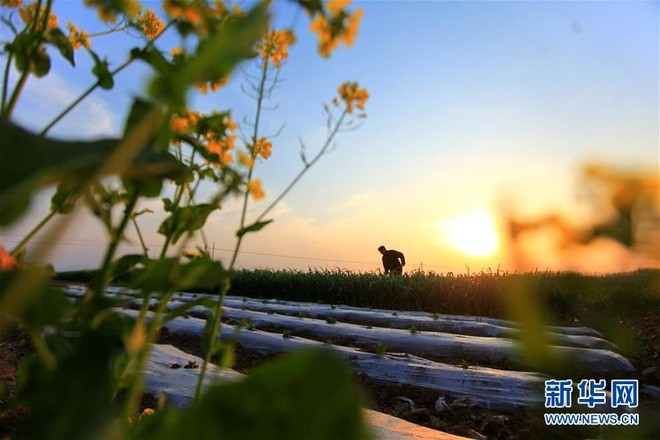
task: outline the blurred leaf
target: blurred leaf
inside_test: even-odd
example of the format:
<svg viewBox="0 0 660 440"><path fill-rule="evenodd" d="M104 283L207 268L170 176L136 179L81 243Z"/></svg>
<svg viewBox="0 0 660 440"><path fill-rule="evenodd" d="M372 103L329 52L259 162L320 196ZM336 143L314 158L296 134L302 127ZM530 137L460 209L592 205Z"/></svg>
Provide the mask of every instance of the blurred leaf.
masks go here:
<svg viewBox="0 0 660 440"><path fill-rule="evenodd" d="M162 223L158 230L159 233L167 237L171 237L174 245L182 235L187 232L191 233L197 230L203 226L209 214L215 210L216 206L212 204L202 204L183 207L176 210Z"/></svg>
<svg viewBox="0 0 660 440"><path fill-rule="evenodd" d="M146 178L137 180L135 179L123 179L123 185L127 193L130 195L137 191L140 196L149 198L158 197L162 191L163 183L162 178Z"/></svg>
<svg viewBox="0 0 660 440"><path fill-rule="evenodd" d="M172 71L172 65L163 55L160 51L153 47L149 49L145 50L141 50L137 48L133 49L131 53L134 57L140 59L144 61L148 64L158 73L162 75L165 75Z"/></svg>
<svg viewBox="0 0 660 440"><path fill-rule="evenodd" d="M267 29L269 17L267 13L268 5L264 3L260 3L244 16L225 22L216 33L200 42L195 53L180 64L156 76L149 86L150 95L160 101L170 103L176 108L183 106L188 88L195 83L210 81L215 81L228 76L239 62L254 56L253 48L256 42Z"/></svg>
<svg viewBox="0 0 660 440"><path fill-rule="evenodd" d="M47 75L50 70L51 66L51 62L50 57L43 46L40 46L33 52L30 55L29 61L30 65L30 71L36 75L34 76L41 77Z"/></svg>
<svg viewBox="0 0 660 440"><path fill-rule="evenodd" d="M38 136L4 119L0 123L0 204L5 212L0 217L3 225L15 220L24 210L19 208L26 206L26 200L36 187L49 185L67 178L81 180L92 175L99 169L121 141L117 139L105 139L94 141L64 141ZM168 153L154 151L150 147L141 152L135 160L132 167L124 171L124 175L128 176L177 178L190 173L188 169ZM116 164L116 167L107 167L103 170L110 174L118 171L124 164Z"/></svg>
<svg viewBox="0 0 660 440"><path fill-rule="evenodd" d="M289 440L304 439L365 439L370 437L360 409L360 396L346 365L327 349L297 353L255 369L241 382L216 385L209 389L198 402L179 412L165 409L132 425L131 438L150 439L206 438L263 439L281 438Z"/></svg>
<svg viewBox="0 0 660 440"><path fill-rule="evenodd" d="M240 229L235 233L239 237L241 237L246 234L251 232L255 232L260 230L267 225L273 221L274 220L265 220L267 221L262 221L256 222L250 225Z"/></svg>
<svg viewBox="0 0 660 440"><path fill-rule="evenodd" d="M176 277L176 289L188 289L192 287L205 288L212 288L218 286L228 275L222 266L220 262L200 259L195 259L180 267L180 271Z"/></svg>
<svg viewBox="0 0 660 440"><path fill-rule="evenodd" d="M317 12L323 12L322 0L293 0L305 9L310 15L310 16L314 16Z"/></svg>
<svg viewBox="0 0 660 440"><path fill-rule="evenodd" d="M117 358L123 355L123 344L121 336L128 320L114 314L102 321L101 326L94 330L87 329L83 332L74 332L80 336L65 338L58 336L51 337L49 343L57 355L56 369L49 369L36 357L32 356L22 361L19 370L19 401L29 405L30 410L27 416L25 438L57 438L78 439L95 438L112 419L114 410L112 401L113 391L113 371L112 366Z"/></svg>
<svg viewBox="0 0 660 440"><path fill-rule="evenodd" d="M112 279L119 277L124 274L137 265L144 262L145 258L143 254L129 254L121 257L113 262L111 272Z"/></svg>
<svg viewBox="0 0 660 440"><path fill-rule="evenodd" d="M205 325L201 335L203 352L211 355L212 356L216 354L220 350L221 343L218 338L212 338L213 332L213 324L214 318L211 312L207 317L205 321ZM216 341L212 347L211 345L211 341Z"/></svg>
<svg viewBox="0 0 660 440"><path fill-rule="evenodd" d="M96 76L100 87L107 90L112 89L114 85L114 80L112 75L108 68L108 64L106 60L101 60L96 53L92 49L87 49L93 58L95 63L92 69L92 73Z"/></svg>
<svg viewBox="0 0 660 440"><path fill-rule="evenodd" d="M152 102L139 98L135 98L131 107L131 109L124 128L124 134L127 135L135 127L156 108L156 104ZM165 120L160 129L155 134L151 140L151 143L155 150L167 150L170 143L172 133L168 117L163 119Z"/></svg>
<svg viewBox="0 0 660 440"><path fill-rule="evenodd" d="M65 59L73 66L75 66L74 55L74 50L70 40L59 28L49 28L44 34L46 41L56 47Z"/></svg>
<svg viewBox="0 0 660 440"><path fill-rule="evenodd" d="M164 258L153 260L144 258L144 268L137 271L135 278L132 284L135 287L153 291L166 291L170 289L171 285L170 278L175 271L178 265L178 258Z"/></svg>
<svg viewBox="0 0 660 440"><path fill-rule="evenodd" d="M84 191L86 184L85 182L75 181L63 181L58 184L56 192L51 199L51 210L63 214L67 214L72 212L78 199L80 198Z"/></svg>
<svg viewBox="0 0 660 440"><path fill-rule="evenodd" d="M39 77L46 75L51 68L50 58L41 44L42 38L40 34L29 31L23 31L17 35L13 42L5 46L10 51L13 53L17 70L24 72L30 72Z"/></svg>
<svg viewBox="0 0 660 440"><path fill-rule="evenodd" d="M21 277L36 279L40 278L48 279L49 271L44 268L29 268L23 271L8 272L0 272L0 314L16 320L28 329L35 330L40 330L42 326L57 324L67 313L72 308L64 292L57 288L44 283L33 285L26 291L15 287L14 283Z"/></svg>

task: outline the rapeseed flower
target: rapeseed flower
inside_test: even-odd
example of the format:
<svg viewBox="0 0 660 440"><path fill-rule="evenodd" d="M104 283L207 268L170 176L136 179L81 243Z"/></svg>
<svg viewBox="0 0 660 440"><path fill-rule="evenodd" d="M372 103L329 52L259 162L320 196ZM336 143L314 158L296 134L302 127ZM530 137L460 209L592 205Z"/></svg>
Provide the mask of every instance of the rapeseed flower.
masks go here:
<svg viewBox="0 0 660 440"><path fill-rule="evenodd" d="M69 31L69 39L73 48L75 49L79 49L83 46L87 48L90 48L89 36L87 32L83 30L79 30L78 27L70 22L67 23L67 28Z"/></svg>
<svg viewBox="0 0 660 440"><path fill-rule="evenodd" d="M363 110L366 102L369 96L367 90L364 88L359 88L358 82L346 82L338 87L339 96L346 106L346 113L353 113L353 106L356 105L358 109ZM335 104L337 104L337 100L334 100Z"/></svg>
<svg viewBox="0 0 660 440"><path fill-rule="evenodd" d="M1 0L0 3L1 5L6 7L9 8L19 8L22 6L23 0Z"/></svg>
<svg viewBox="0 0 660 440"><path fill-rule="evenodd" d="M147 7L143 11L139 16L136 21L136 26L147 38L152 39L158 36L162 32L164 28L164 24L158 17L155 12L151 8Z"/></svg>
<svg viewBox="0 0 660 440"><path fill-rule="evenodd" d="M264 62L268 62L269 60L279 69L281 66L281 62L288 58L288 46L295 43L295 37L291 30L271 30L258 42L256 47Z"/></svg>
<svg viewBox="0 0 660 440"><path fill-rule="evenodd" d="M264 198L265 197L265 193L262 188L261 181L260 179L254 179L248 182L247 181L247 186L248 192L252 194L252 196L255 200L259 200Z"/></svg>
<svg viewBox="0 0 660 440"><path fill-rule="evenodd" d="M265 138L263 137L258 139L254 147L253 152L253 156L261 156L264 160L271 156L272 149L272 143Z"/></svg>
<svg viewBox="0 0 660 440"><path fill-rule="evenodd" d="M329 57L332 51L336 49L341 41L348 46L353 44L359 28L359 23L362 17L362 9L358 8L352 15L345 9L350 4L350 0L329 0L325 6L329 14L322 12L317 14L310 24L310 30L318 34L318 51L324 57Z"/></svg>
<svg viewBox="0 0 660 440"><path fill-rule="evenodd" d="M46 7L41 7L37 12L37 3L33 2L19 9L19 14L24 23L29 26L35 23L39 24L43 22L44 16L46 12ZM56 28L58 25L58 19L56 15L51 12L48 17L47 28Z"/></svg>

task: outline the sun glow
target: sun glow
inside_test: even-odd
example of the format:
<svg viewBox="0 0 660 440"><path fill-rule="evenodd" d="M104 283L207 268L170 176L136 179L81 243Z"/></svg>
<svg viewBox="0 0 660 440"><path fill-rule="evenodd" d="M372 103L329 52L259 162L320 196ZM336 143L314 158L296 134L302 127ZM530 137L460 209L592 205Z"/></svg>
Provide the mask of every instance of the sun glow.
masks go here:
<svg viewBox="0 0 660 440"><path fill-rule="evenodd" d="M500 242L495 220L491 214L481 211L461 215L440 223L440 230L444 243L447 243L457 250L463 253L474 256L489 256L494 254L499 248Z"/></svg>

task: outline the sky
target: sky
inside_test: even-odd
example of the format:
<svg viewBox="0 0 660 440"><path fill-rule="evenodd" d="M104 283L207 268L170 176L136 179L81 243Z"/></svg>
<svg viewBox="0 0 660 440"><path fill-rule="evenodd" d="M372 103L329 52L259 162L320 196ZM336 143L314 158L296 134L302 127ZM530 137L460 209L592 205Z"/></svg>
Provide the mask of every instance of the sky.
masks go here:
<svg viewBox="0 0 660 440"><path fill-rule="evenodd" d="M300 139L311 155L326 139L326 123L322 104L331 102L341 82L354 79L369 90L365 121L356 129L340 133L333 151L312 168L272 214L273 223L245 240L237 266L305 270L309 268L373 271L380 269L380 244L406 254L407 270L463 273L467 270L567 269L594 272L625 270L658 263L631 253L612 242L599 241L588 247L561 248L551 233L527 237L525 266L512 262L510 245L503 231L503 210L532 218L555 212L580 225L591 213L581 194L580 168L591 161L660 175L659 2L522 2L392 1L374 0L353 3L349 9L362 8L364 13L355 45L339 47L326 61L316 53L316 36L309 31L309 18L290 2L274 1L274 28L293 28L298 39L280 73L281 83L273 94L263 120L263 135L274 135L272 158L255 166L268 196L252 204L250 214L254 219L300 170ZM97 91L50 132L54 137L87 139L120 134L132 98L142 92L152 73L145 67L135 65L118 76L113 91ZM57 60L46 79L30 78L14 116L17 122L36 131L93 81L89 56L76 52L77 69ZM104 233L98 222L79 209L52 254L40 257L60 270L96 267L103 252ZM246 62L234 73L225 89L211 95L189 94L189 106L204 112L231 109L236 121L253 120L256 104L240 90L247 74L256 72L255 62ZM203 229L215 257L227 262L238 222L239 204L231 201L211 216ZM0 239L9 249L47 213L52 188L36 195L30 213L19 222L0 231ZM92 39L92 47L116 65L123 61L128 49L141 43L137 36L113 35ZM138 207L156 211L138 218L151 254L156 257L164 240L155 232L163 218L161 200L152 198ZM81 2L54 2L61 26L70 20L91 32L105 29ZM134 229L129 231L121 252L140 253ZM159 40L164 51L180 43L172 34ZM203 186L201 198L212 196L214 188ZM141 1L160 12L158 2ZM34 243L49 239L48 229ZM191 248L201 243L198 236L187 245ZM3 26L1 40L10 38Z"/></svg>

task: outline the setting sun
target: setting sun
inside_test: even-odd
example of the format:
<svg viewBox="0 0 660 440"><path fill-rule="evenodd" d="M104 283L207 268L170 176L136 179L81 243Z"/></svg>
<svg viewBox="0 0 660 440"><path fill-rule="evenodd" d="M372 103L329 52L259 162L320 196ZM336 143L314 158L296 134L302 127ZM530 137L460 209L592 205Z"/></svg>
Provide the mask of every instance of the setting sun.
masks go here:
<svg viewBox="0 0 660 440"><path fill-rule="evenodd" d="M498 250L499 244L499 237L494 218L489 213L483 212L472 212L441 222L440 225L443 241L450 244L455 249L466 254L474 256L489 256L494 254Z"/></svg>

